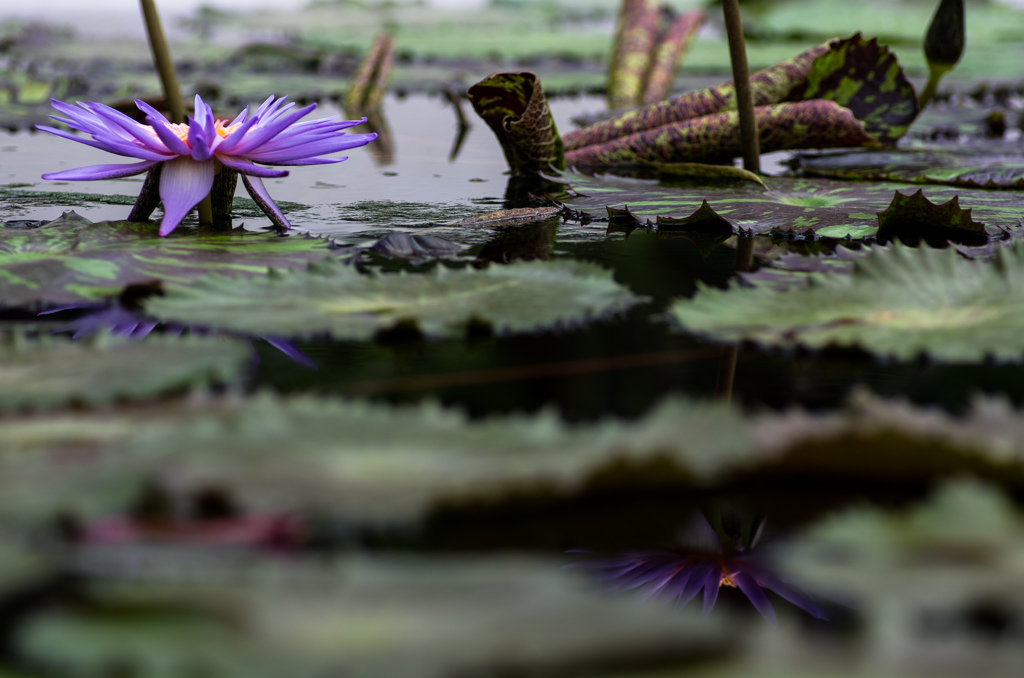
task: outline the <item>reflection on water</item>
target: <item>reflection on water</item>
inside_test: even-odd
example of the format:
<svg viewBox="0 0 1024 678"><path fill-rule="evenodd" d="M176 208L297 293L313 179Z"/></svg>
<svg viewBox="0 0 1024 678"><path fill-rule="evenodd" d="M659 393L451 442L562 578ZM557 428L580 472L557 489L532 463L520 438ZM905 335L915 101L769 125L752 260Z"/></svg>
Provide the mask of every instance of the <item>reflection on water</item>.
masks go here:
<svg viewBox="0 0 1024 678"><path fill-rule="evenodd" d="M702 514L697 513L679 537L677 546L669 550L634 552L584 561L570 565L594 570L611 591L637 590L637 595L644 599L656 597L674 601L677 606L684 606L703 590L703 613L707 615L716 604L721 586L738 588L761 614L773 625L777 623L775 611L765 591L771 591L819 619L827 619L825 612L811 597L795 586L780 579L761 555L753 552L759 540L764 524L763 519L750 534L732 539L725 538L721 528L716 531Z"/></svg>

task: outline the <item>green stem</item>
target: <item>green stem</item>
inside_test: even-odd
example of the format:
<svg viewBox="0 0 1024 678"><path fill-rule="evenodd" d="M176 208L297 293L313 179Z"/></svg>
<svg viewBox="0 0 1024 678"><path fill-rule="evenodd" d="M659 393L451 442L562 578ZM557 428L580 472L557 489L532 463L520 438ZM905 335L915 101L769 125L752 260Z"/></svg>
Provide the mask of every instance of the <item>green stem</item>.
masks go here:
<svg viewBox="0 0 1024 678"><path fill-rule="evenodd" d="M933 68L929 68L929 77L927 82L918 99L918 110L921 111L933 98L940 80L943 75L950 69L946 68Z"/></svg>
<svg viewBox="0 0 1024 678"><path fill-rule="evenodd" d="M756 119L754 113L753 99L741 19L737 0L723 0L722 3L729 46L743 151L743 169L760 174L760 162L759 139Z"/></svg>
<svg viewBox="0 0 1024 678"><path fill-rule="evenodd" d="M716 392L720 399L726 402L731 401L738 357L738 347L736 344L723 347L719 362ZM750 271L753 267L753 251L754 241L753 237L747 237L737 236L735 271L738 273Z"/></svg>
<svg viewBox="0 0 1024 678"><path fill-rule="evenodd" d="M179 86L154 0L140 0L154 62L160 78L165 97L166 106L174 123L185 123L184 107Z"/></svg>

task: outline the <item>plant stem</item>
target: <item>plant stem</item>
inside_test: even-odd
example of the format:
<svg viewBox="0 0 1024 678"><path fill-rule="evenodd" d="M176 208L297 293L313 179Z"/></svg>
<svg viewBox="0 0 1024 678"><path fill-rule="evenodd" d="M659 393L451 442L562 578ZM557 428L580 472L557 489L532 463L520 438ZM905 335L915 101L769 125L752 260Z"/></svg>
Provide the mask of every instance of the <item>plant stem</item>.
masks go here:
<svg viewBox="0 0 1024 678"><path fill-rule="evenodd" d="M759 139L755 115L741 19L737 0L723 0L722 3L728 40L740 127L743 152L743 168L751 172L760 173Z"/></svg>
<svg viewBox="0 0 1024 678"><path fill-rule="evenodd" d="M154 0L140 0L142 10L155 65L159 75L164 92L166 105L171 117L171 122L178 123L185 122L184 108L179 86Z"/></svg>
<svg viewBox="0 0 1024 678"><path fill-rule="evenodd" d="M731 400L738 356L738 346L735 344L723 347L720 356L716 390L717 394L721 400L727 402ZM754 241L753 237L738 236L736 244L736 256L735 269L736 273L747 272L753 268L753 251Z"/></svg>
<svg viewBox="0 0 1024 678"><path fill-rule="evenodd" d="M939 82L941 78L948 69L941 69L930 68L928 80L918 99L918 111L923 110L925 106L929 103L934 96Z"/></svg>

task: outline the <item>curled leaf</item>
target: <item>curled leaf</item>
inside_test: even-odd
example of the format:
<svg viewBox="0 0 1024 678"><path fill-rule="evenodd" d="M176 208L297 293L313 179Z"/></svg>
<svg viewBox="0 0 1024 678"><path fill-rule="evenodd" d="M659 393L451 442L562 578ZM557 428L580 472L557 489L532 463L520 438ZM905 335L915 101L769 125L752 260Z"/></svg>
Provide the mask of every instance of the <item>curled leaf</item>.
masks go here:
<svg viewBox="0 0 1024 678"><path fill-rule="evenodd" d="M547 103L538 77L532 72L525 71L516 73L500 73L492 75L470 87L467 93L475 110L496 134L513 174L537 174L552 169L564 169L565 165L562 142Z"/></svg>

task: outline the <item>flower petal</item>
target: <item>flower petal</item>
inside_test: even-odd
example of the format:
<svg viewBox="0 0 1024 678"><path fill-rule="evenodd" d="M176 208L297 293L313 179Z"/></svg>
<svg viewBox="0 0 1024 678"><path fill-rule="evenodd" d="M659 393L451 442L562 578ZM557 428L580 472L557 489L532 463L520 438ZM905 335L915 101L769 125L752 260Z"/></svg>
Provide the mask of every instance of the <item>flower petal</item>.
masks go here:
<svg viewBox="0 0 1024 678"><path fill-rule="evenodd" d="M66 181L113 179L140 174L157 164L157 161L147 160L139 163L125 164L110 164L96 165L43 174L42 178L47 180Z"/></svg>
<svg viewBox="0 0 1024 678"><path fill-rule="evenodd" d="M217 156L224 166L246 175L268 178L278 178L288 176L289 172L286 170L278 170L257 166L247 161L229 156Z"/></svg>
<svg viewBox="0 0 1024 678"><path fill-rule="evenodd" d="M823 609L813 601L810 596L796 588L782 581L776 577L762 570L758 570L752 574L759 585L770 590L789 602L803 609L817 619L828 620L827 616Z"/></svg>
<svg viewBox="0 0 1024 678"><path fill-rule="evenodd" d="M215 161L197 162L187 157L167 161L163 166L160 179L160 195L164 208L164 215L160 227L159 234L162 238L172 232L190 210L209 194L213 184L215 167Z"/></svg>
<svg viewBox="0 0 1024 678"><path fill-rule="evenodd" d="M758 584L750 574L741 569L730 574L730 577L737 586L747 597L753 605L772 625L777 625L776 615L772 606L767 596Z"/></svg>
<svg viewBox="0 0 1024 678"><path fill-rule="evenodd" d="M287 230L291 228L291 224L280 209L272 199L267 192L262 181L259 177L242 174L242 179L245 186L250 195L266 215L278 228Z"/></svg>
<svg viewBox="0 0 1024 678"><path fill-rule="evenodd" d="M197 162L204 162L209 160L213 157L213 152L208 141L205 129L194 118L189 118L188 139L188 143L191 148L191 158Z"/></svg>
<svg viewBox="0 0 1024 678"><path fill-rule="evenodd" d="M191 150L188 145L177 136L169 127L167 122L161 118L154 118L148 115L147 119L151 124L152 128L167 148L167 150L180 156L191 156Z"/></svg>
<svg viewBox="0 0 1024 678"><path fill-rule="evenodd" d="M108 152L127 157L156 161L162 161L170 159L173 155L154 152L130 141L117 141L109 139L98 140L82 138L70 132L37 124L36 128L70 140Z"/></svg>
<svg viewBox="0 0 1024 678"><path fill-rule="evenodd" d="M704 596L702 614L707 615L715 605L719 593L722 571L721 566L716 562L710 562L712 566L704 577Z"/></svg>
<svg viewBox="0 0 1024 678"><path fill-rule="evenodd" d="M250 160L272 164L285 163L351 149L369 143L377 138L377 134L345 135L337 135L332 138L319 140L290 147L284 147L279 150L271 148L267 149L258 149L244 155Z"/></svg>
<svg viewBox="0 0 1024 678"><path fill-rule="evenodd" d="M234 154L245 156L251 151L256 150L265 143L283 132L302 117L315 108L315 104L303 108L261 125L251 131L235 150Z"/></svg>

